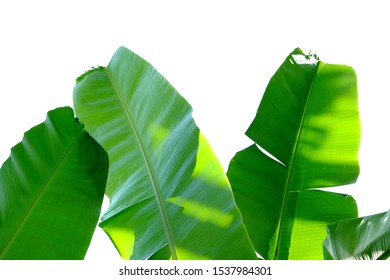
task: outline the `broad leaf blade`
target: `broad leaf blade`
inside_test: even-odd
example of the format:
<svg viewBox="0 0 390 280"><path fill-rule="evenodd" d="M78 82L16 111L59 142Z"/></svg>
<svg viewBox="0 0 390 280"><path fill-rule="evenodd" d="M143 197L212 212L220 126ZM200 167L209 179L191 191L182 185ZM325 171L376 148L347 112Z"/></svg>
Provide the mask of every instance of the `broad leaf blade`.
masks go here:
<svg viewBox="0 0 390 280"><path fill-rule="evenodd" d="M268 259L319 259L323 257L321 244L326 235L326 224L342 219L356 217L357 209L355 201L349 196L320 191L315 189L352 183L356 181L359 171L357 155L360 136L360 128L357 105L357 94L356 77L352 68L339 65L329 65L319 61L312 55L306 56L297 48L287 58L272 78L268 85L254 120L247 131L247 135L270 154L279 160L272 159L254 145L238 153L232 160L229 167L228 174L236 199L255 248L259 254Z"/></svg>
<svg viewBox="0 0 390 280"><path fill-rule="evenodd" d="M108 152L110 161L110 169L106 194L110 197L110 205L103 217L102 227L108 234L123 258L141 259L156 258L191 259L252 259L256 257L235 202L227 179L217 159L192 118L192 108L160 74L147 62L122 46L115 54L107 68L101 67L88 72L78 79L74 92L74 102L76 113L85 124L86 128Z"/></svg>
<svg viewBox="0 0 390 280"><path fill-rule="evenodd" d="M108 170L108 161L107 154L97 142L93 140L73 116L72 108L66 107L50 111L45 122L26 132L22 142L12 148L11 155L2 166L0 172L0 259L83 259L88 248L99 217Z"/></svg>
<svg viewBox="0 0 390 280"><path fill-rule="evenodd" d="M390 256L390 211L360 218L345 220L332 224L327 227L328 235L323 244L325 259L334 259L338 260L349 259L388 259Z"/></svg>

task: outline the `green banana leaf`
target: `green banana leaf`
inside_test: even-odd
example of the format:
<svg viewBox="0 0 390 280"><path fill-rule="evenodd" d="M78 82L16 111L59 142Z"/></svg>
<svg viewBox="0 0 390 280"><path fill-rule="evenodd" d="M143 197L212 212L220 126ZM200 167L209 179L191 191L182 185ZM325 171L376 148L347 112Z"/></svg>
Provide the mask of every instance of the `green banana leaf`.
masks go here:
<svg viewBox="0 0 390 280"><path fill-rule="evenodd" d="M161 75L147 62L124 47L120 47L114 55L107 68L101 67L88 71L78 79L74 91L74 104L76 113L92 136L105 148L109 155L110 166L106 193L110 199L110 206L104 214L100 225L110 237L122 258L130 259L256 259L255 253L237 207L226 175L204 136L200 132L192 117L192 108Z"/></svg>
<svg viewBox="0 0 390 280"><path fill-rule="evenodd" d="M265 259L323 259L322 242L326 236L326 225L339 220L358 216L356 203L351 196L324 191L319 189L352 183L356 181L359 171L357 154L360 140L360 128L358 112L356 76L353 69L347 66L326 64L318 60L315 54L306 55L299 49L295 49L286 59L269 82L255 118L246 133L256 144L237 153L231 161L227 174L232 186L235 197L255 249Z"/></svg>
<svg viewBox="0 0 390 280"><path fill-rule="evenodd" d="M22 141L12 148L10 157L5 161L0 170L0 259L83 259L86 253L99 218L100 212L108 170L108 155L95 140L84 130L82 126L74 117L72 108L64 107L48 112L45 122L34 127L26 132Z"/></svg>
<svg viewBox="0 0 390 280"><path fill-rule="evenodd" d="M351 259L362 260L371 259L384 260L390 258L390 211L386 212L359 218L344 220L327 226L328 235L323 244L324 254L324 258L330 260L335 260Z"/></svg>

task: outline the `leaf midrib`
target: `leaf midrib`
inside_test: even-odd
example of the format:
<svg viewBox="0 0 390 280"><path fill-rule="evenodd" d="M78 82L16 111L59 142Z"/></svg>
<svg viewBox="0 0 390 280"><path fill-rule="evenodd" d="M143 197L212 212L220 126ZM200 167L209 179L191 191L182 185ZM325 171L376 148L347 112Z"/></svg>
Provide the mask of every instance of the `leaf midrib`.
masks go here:
<svg viewBox="0 0 390 280"><path fill-rule="evenodd" d="M23 226L25 222L33 211L34 208L38 203L44 192L50 184L50 182L56 173L75 144L79 139L86 132L85 130L81 130L77 136L63 155L62 157L49 176L42 186L40 190L37 194L35 198L32 202L30 206L26 211L24 215L20 221L17 225L4 247L3 251L0 252L0 259L3 259L2 258L8 250L13 241L16 237L19 231Z"/></svg>
<svg viewBox="0 0 390 280"><path fill-rule="evenodd" d="M298 131L295 142L294 141L293 151L289 161L286 165L288 171L287 176L286 183L284 187L284 191L282 204L277 232L277 244L275 250L275 259L279 259L279 253L281 240L280 236L281 236L283 222L285 218L285 213L287 197L290 190L289 189L291 180L292 170L294 169L296 156L302 131L303 124L305 119L308 106L312 93L313 86L316 79L319 67L322 62L318 61L316 71L312 79L312 80L307 98L304 109L301 119Z"/></svg>
<svg viewBox="0 0 390 280"><path fill-rule="evenodd" d="M165 210L163 199L158 186L155 174L151 166L150 160L146 152L146 150L141 140L140 134L136 128L134 120L118 90L112 78L109 68L107 66L106 73L108 78L117 96L120 103L123 108L129 123L134 133L140 151L143 157L145 164L156 199L159 210L160 215L165 233L170 250L173 261L178 259L175 247L175 244L166 209Z"/></svg>

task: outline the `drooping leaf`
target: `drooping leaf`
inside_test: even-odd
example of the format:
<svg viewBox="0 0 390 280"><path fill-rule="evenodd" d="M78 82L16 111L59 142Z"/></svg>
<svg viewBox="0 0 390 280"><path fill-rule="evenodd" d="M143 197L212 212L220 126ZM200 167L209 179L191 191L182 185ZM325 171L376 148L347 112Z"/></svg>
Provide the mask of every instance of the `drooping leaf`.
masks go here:
<svg viewBox="0 0 390 280"><path fill-rule="evenodd" d="M83 259L88 248L99 217L108 170L108 159L107 154L97 142L85 131L80 123L74 119L73 110L67 106L48 112L47 118L44 123L38 125L26 132L22 141L12 148L10 157L5 161L0 170L0 259Z"/></svg>
<svg viewBox="0 0 390 280"><path fill-rule="evenodd" d="M327 227L328 235L323 244L325 259L334 259L338 260L349 259L363 260L372 259L382 260L390 258L390 211L382 213L359 218L345 220L332 224Z"/></svg>
<svg viewBox="0 0 390 280"><path fill-rule="evenodd" d="M326 236L326 225L339 220L356 217L357 209L354 199L350 196L327 192L318 189L348 184L355 182L359 173L359 168L357 155L360 138L360 128L357 101L357 93L356 76L353 69L347 66L327 64L319 61L315 55L305 55L300 49L296 49L287 58L269 82L259 107L255 118L246 133L256 144L238 152L231 161L227 174L231 183L236 200L256 251L266 259L323 259L322 242Z"/></svg>
<svg viewBox="0 0 390 280"><path fill-rule="evenodd" d="M89 71L79 78L74 90L74 104L77 115L91 134L105 149L109 155L110 167L106 193L110 198L110 206L103 216L101 226L107 232L123 259L154 259L158 258L187 259L256 259L255 253L235 203L229 183L223 170L204 136L200 132L193 119L191 107L161 75L147 62L124 47L120 47L107 67L100 67Z"/></svg>

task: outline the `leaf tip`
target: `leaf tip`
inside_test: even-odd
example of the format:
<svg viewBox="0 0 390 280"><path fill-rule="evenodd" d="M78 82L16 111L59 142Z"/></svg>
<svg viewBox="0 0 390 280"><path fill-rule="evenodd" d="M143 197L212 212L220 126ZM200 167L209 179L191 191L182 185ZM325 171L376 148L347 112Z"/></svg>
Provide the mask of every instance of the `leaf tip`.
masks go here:
<svg viewBox="0 0 390 280"><path fill-rule="evenodd" d="M105 67L101 66L97 66L99 67L91 67L93 68L89 70L84 72L84 73L77 78L76 79L76 83L78 83L82 81L85 77L92 73L100 71L104 71L105 69Z"/></svg>

